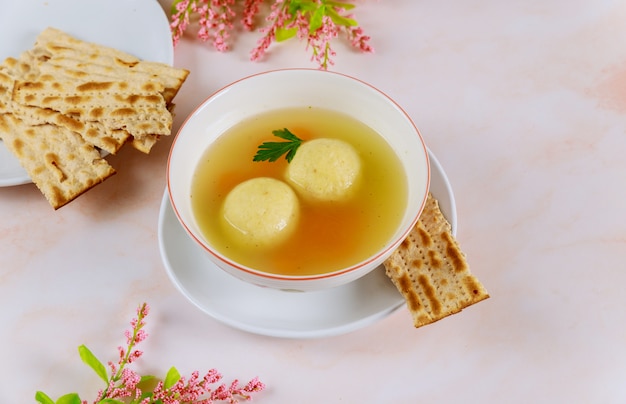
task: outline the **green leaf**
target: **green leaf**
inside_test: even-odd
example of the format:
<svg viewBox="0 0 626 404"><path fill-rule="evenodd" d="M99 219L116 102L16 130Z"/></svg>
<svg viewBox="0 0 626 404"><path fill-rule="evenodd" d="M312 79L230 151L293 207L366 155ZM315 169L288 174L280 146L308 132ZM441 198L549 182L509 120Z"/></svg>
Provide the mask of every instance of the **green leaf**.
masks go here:
<svg viewBox="0 0 626 404"><path fill-rule="evenodd" d="M301 1L299 0L294 0L288 3L288 11L290 15L295 15L296 12L300 9L300 5Z"/></svg>
<svg viewBox="0 0 626 404"><path fill-rule="evenodd" d="M297 28L280 28L280 27L276 29L275 36L277 42L279 42L287 40L293 37L297 34Z"/></svg>
<svg viewBox="0 0 626 404"><path fill-rule="evenodd" d="M332 9L328 9L328 14L334 23L338 25L349 26L357 26L358 24L356 20L342 16Z"/></svg>
<svg viewBox="0 0 626 404"><path fill-rule="evenodd" d="M317 3L311 0L292 0L289 4L289 12L291 15L295 15L297 11L305 12L303 13L314 11L318 7Z"/></svg>
<svg viewBox="0 0 626 404"><path fill-rule="evenodd" d="M35 398L38 403L43 404L54 404L54 402L49 396L44 393L40 391L37 391L35 395Z"/></svg>
<svg viewBox="0 0 626 404"><path fill-rule="evenodd" d="M272 131L273 135L274 135L283 139L291 141L301 141L301 139L291 132L286 128L285 128L281 130L276 130Z"/></svg>
<svg viewBox="0 0 626 404"><path fill-rule="evenodd" d="M74 393L70 393L65 395L58 398L55 404L82 404L82 402L78 394Z"/></svg>
<svg viewBox="0 0 626 404"><path fill-rule="evenodd" d="M155 376L151 375L144 375L140 377L140 382L138 383L145 383L154 381L156 378Z"/></svg>
<svg viewBox="0 0 626 404"><path fill-rule="evenodd" d="M354 4L350 3L346 3L337 1L328 0L325 2L327 6L342 8L345 10L350 10L356 7Z"/></svg>
<svg viewBox="0 0 626 404"><path fill-rule="evenodd" d="M303 141L286 128L280 130L276 130L271 132L276 136L288 141L283 142L264 142L259 146L256 154L253 158L254 162L265 161L274 162L283 155L286 154L285 158L289 162L291 162L297 150Z"/></svg>
<svg viewBox="0 0 626 404"><path fill-rule="evenodd" d="M136 387L142 392L141 396L138 402L140 402L144 399L152 396L154 390L158 384L160 380L156 377L152 375L145 375L141 377L139 382Z"/></svg>
<svg viewBox="0 0 626 404"><path fill-rule="evenodd" d="M179 3L184 0L174 0L172 3L170 11L171 15L174 15L178 13L177 7L176 7L178 3Z"/></svg>
<svg viewBox="0 0 626 404"><path fill-rule="evenodd" d="M324 5L320 5L314 12L310 19L309 30L309 32L311 35L315 33L322 25L323 21L323 17L325 16L326 12L326 8Z"/></svg>
<svg viewBox="0 0 626 404"><path fill-rule="evenodd" d="M79 354L83 362L92 368L96 373L105 383L109 383L107 372L105 367L95 356L85 345L81 345L78 349L79 350Z"/></svg>
<svg viewBox="0 0 626 404"><path fill-rule="evenodd" d="M180 379L181 375L175 367L171 367L168 372L165 378L164 383L164 389L168 389L175 385Z"/></svg>
<svg viewBox="0 0 626 404"><path fill-rule="evenodd" d="M106 398L104 399L99 401L98 404L126 404L122 401L117 400L110 398Z"/></svg>

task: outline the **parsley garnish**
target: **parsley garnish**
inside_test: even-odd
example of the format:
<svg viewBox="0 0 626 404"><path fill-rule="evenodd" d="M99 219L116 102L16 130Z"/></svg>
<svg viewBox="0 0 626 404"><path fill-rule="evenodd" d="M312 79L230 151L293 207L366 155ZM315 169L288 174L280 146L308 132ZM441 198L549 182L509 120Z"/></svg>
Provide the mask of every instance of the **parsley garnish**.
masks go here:
<svg viewBox="0 0 626 404"><path fill-rule="evenodd" d="M283 142L265 142L258 146L258 150L256 154L253 158L253 161L265 161L274 162L284 154L286 154L285 159L290 163L295 155L296 151L302 143L302 139L299 138L286 128L272 131L273 135L286 140Z"/></svg>

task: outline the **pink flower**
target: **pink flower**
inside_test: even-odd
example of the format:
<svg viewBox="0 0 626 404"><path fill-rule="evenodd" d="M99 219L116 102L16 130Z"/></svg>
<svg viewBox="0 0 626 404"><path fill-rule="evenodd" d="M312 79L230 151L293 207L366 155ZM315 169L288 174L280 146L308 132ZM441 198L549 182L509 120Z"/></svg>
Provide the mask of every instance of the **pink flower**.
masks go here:
<svg viewBox="0 0 626 404"><path fill-rule="evenodd" d="M139 374L127 367L143 355L142 351L134 349L134 345L144 340L148 336L142 329L145 325L145 318L150 310L145 303L137 310L137 318L131 320L132 331L125 331L127 347L118 347L118 363L109 360L110 375L106 387L98 392L94 404L108 399L112 402L148 404L213 404L214 400L225 400L232 404L238 403L240 399L247 400L251 399L250 393L261 391L266 387L256 377L242 387L236 379L227 387L224 383L213 390L213 385L221 380L222 376L216 369L211 369L201 379L198 371L192 372L188 380L181 376L173 385L166 388L163 381L159 381L151 391L142 391L140 385L142 378ZM178 376L176 369L172 368L175 373L168 373L167 377ZM81 404L88 404L88 401L80 400ZM94 363L89 363L91 367Z"/></svg>
<svg viewBox="0 0 626 404"><path fill-rule="evenodd" d="M208 41L212 40L214 47L219 51L224 52L229 49L227 40L230 36L229 31L233 29L233 21L236 14L232 8L236 0L195 0L191 7L192 11L199 15L198 25L200 27L197 34L198 38L203 41Z"/></svg>
<svg viewBox="0 0 626 404"><path fill-rule="evenodd" d="M118 346L118 351L119 359L118 363L122 363L123 362L126 355L126 351L124 347L120 346Z"/></svg>
<svg viewBox="0 0 626 404"><path fill-rule="evenodd" d="M362 27L357 26L355 27L351 27L348 31L348 35L350 39L351 45L363 52L370 53L374 53L374 48L368 43L371 38L363 33Z"/></svg>
<svg viewBox="0 0 626 404"><path fill-rule="evenodd" d="M190 0L182 0L176 4L177 13L173 14L171 18L170 28L172 32L174 46L176 46L189 24L189 20L190 10L189 4Z"/></svg>
<svg viewBox="0 0 626 404"><path fill-rule="evenodd" d="M140 330L138 330L135 336L134 343L137 344L143 341L147 338L148 334L142 329Z"/></svg>
<svg viewBox="0 0 626 404"><path fill-rule="evenodd" d="M204 377L203 379L203 383L208 384L212 384L216 383L220 380L222 379L222 375L215 369L210 369Z"/></svg>
<svg viewBox="0 0 626 404"><path fill-rule="evenodd" d="M261 2L262 4L264 0L245 0L242 23L245 29L252 32L254 25L254 17L258 14Z"/></svg>
<svg viewBox="0 0 626 404"><path fill-rule="evenodd" d="M272 43L291 38L290 33L297 32L298 39L306 41L306 49L312 52L311 60L317 63L322 70L334 64L333 58L336 54L331 45L332 40L336 39L341 32L345 33L351 45L364 53L373 53L373 48L369 43L370 39L356 23L352 15L346 14L346 10L350 9L350 1L333 2L325 0L272 0L265 21L268 24L258 30L262 35L250 53L250 60L259 61L264 57ZM223 53L230 49L230 41L237 10L241 12L241 23L244 29L250 31L254 29L255 18L259 13L264 0L240 0L242 7L235 7L236 0L174 0L175 10L171 18L171 28L175 46L189 25L190 13L199 16L197 37L204 42L211 42L214 48Z"/></svg>
<svg viewBox="0 0 626 404"><path fill-rule="evenodd" d="M307 26L302 23L298 32L298 35L302 38L307 40L307 48L312 48L312 53L311 60L316 61L321 69L327 69L329 65L335 65L332 59L336 54L330 44L332 39L336 38L339 33L339 29L329 16L324 16L322 20L322 25L314 33L310 33Z"/></svg>
<svg viewBox="0 0 626 404"><path fill-rule="evenodd" d="M280 28L291 28L294 24L289 22L291 15L287 7L285 7L283 0L276 0L271 6L270 12L265 20L271 24L260 29L260 32L265 34L262 38L257 41L257 46L250 52L250 59L253 61L258 61L262 59L270 45L276 40L276 31Z"/></svg>
<svg viewBox="0 0 626 404"><path fill-rule="evenodd" d="M126 389L130 391L134 391L141 380L141 377L135 372L127 368L125 368L122 373L122 377L121 380Z"/></svg>
<svg viewBox="0 0 626 404"><path fill-rule="evenodd" d="M127 363L131 363L140 358L143 353L142 351L136 350L135 349L128 357Z"/></svg>

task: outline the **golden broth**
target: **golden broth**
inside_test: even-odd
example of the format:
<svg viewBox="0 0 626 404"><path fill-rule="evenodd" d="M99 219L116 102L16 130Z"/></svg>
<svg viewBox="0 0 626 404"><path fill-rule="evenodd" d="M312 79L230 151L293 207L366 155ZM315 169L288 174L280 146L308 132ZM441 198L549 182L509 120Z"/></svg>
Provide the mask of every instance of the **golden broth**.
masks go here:
<svg viewBox="0 0 626 404"><path fill-rule="evenodd" d="M379 134L364 124L348 116L328 110L309 107L276 110L249 119L234 126L221 135L205 153L196 170L192 183L191 197L194 214L205 237L223 255L241 264L265 272L286 275L310 275L330 272L353 265L371 256L387 242L400 222L407 203L407 180L401 163L391 148ZM272 130L286 128L305 141L321 137L341 139L351 144L359 153L362 163L362 182L353 198L339 203L313 202L300 197L300 218L295 232L288 240L275 247L267 248L244 247L232 242L222 229L220 214L223 201L231 189L244 180L257 177L272 177L285 181L284 173L288 163L283 156L275 162L252 162L258 146L265 141L283 141L272 135Z"/></svg>

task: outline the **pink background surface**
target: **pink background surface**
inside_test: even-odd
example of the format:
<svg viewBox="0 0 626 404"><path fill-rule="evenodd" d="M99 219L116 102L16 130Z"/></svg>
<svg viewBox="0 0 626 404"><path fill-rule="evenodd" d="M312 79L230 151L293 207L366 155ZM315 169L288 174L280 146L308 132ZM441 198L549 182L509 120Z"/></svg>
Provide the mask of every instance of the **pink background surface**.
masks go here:
<svg viewBox="0 0 626 404"><path fill-rule="evenodd" d="M56 397L73 390L90 399L101 386L99 379L82 365L75 348L84 343L102 359L116 359L116 347L124 342L123 333L137 305L146 300L152 308L140 371L162 375L173 364L184 374L218 368L227 380L259 377L269 387L253 399L257 403L468 402L563 402L626 403L626 215L622 212L626 203L626 3L621 1L527 1L522 4L483 0L426 2L399 0L390 2L358 1L356 16L377 49L374 55L357 53L339 41L333 44L338 54L331 69L370 82L396 100L410 114L447 173L456 194L459 240L475 273L491 293L490 299L433 325L414 330L405 307L371 326L348 334L320 339L281 339L250 334L219 323L192 306L169 281L160 258L157 237L157 219L165 182L165 165L171 139L163 139L148 157L128 148L109 160L119 174L55 213L33 185L0 188L0 403L31 403L37 389ZM222 55L189 34L175 50L175 65L192 71L177 99L175 130L194 107L219 88L246 75L282 67L314 67L303 44L294 40L272 47L263 62L251 63L247 57L260 34L237 33L232 51Z"/></svg>

